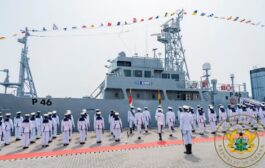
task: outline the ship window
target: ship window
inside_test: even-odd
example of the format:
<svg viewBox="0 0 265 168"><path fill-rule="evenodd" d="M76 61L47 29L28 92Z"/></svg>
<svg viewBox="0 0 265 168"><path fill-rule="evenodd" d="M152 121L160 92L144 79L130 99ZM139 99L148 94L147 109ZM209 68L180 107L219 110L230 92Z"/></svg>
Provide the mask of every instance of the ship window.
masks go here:
<svg viewBox="0 0 265 168"><path fill-rule="evenodd" d="M124 70L124 76L127 77L131 77L131 70Z"/></svg>
<svg viewBox="0 0 265 168"><path fill-rule="evenodd" d="M137 94L137 98L139 99L140 98L140 94L138 92Z"/></svg>
<svg viewBox="0 0 265 168"><path fill-rule="evenodd" d="M117 92L115 92L114 96L115 98L119 98L119 93Z"/></svg>
<svg viewBox="0 0 265 168"><path fill-rule="evenodd" d="M145 78L150 78L151 76L151 71L146 71L144 72Z"/></svg>
<svg viewBox="0 0 265 168"><path fill-rule="evenodd" d="M134 70L134 77L142 77L142 71L140 70Z"/></svg>
<svg viewBox="0 0 265 168"><path fill-rule="evenodd" d="M131 67L131 62L127 61L117 61L117 66L122 66Z"/></svg>
<svg viewBox="0 0 265 168"><path fill-rule="evenodd" d="M174 80L179 81L179 74L171 74L171 79L176 79Z"/></svg>
<svg viewBox="0 0 265 168"><path fill-rule="evenodd" d="M163 75L162 73L162 78L166 79L170 78L170 74L164 73Z"/></svg>

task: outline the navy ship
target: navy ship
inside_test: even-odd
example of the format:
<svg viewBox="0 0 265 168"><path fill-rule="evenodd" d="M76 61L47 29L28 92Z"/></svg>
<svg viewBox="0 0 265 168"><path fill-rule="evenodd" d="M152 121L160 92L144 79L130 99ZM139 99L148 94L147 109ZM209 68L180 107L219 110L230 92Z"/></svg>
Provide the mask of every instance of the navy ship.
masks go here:
<svg viewBox="0 0 265 168"><path fill-rule="evenodd" d="M5 88L5 92L0 94L0 111L4 113L9 112L13 113L20 111L27 113L38 111L45 113L51 111L56 110L61 118L67 110L71 110L76 120L82 109L87 109L90 115L93 116L96 109L100 109L105 117L107 123L107 117L111 110L119 111L123 121L127 124L127 112L129 108L128 97L132 96L134 107L148 107L154 117L155 110L160 102L164 110L169 106L173 107L174 111L177 112L178 107L184 104L194 107L200 105L206 109L210 103L218 109L218 105L237 104L241 98L248 98L248 94L245 83L237 91L234 82L234 75L230 76L231 80L231 84L219 86L217 79L211 79L210 72L212 66L208 63L202 64L202 70L203 74L200 82L191 81L185 57L185 52L181 40L182 39L180 26L180 22L183 17L183 11L179 11L176 17L169 20L161 26L161 32L155 35L157 39L165 48L163 59L157 56L155 48L153 57L147 57L136 55L127 56L125 52L120 52L114 60L109 60L108 71L103 82L95 89L89 97L77 98L55 98L51 96L45 97L38 97L36 89L28 60L28 39L31 35L27 29L23 38L17 40L24 45L22 49L18 82L13 83L9 81L9 73L8 69L3 70L6 74L5 80L0 84ZM13 90L12 94L7 90ZM154 125L154 118L151 125ZM92 123L93 117L90 117Z"/></svg>

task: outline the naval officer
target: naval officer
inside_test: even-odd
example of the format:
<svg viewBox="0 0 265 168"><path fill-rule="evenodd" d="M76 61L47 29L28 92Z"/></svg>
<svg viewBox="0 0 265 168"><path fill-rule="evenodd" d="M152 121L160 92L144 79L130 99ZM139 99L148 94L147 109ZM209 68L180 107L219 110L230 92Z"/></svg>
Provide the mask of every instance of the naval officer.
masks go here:
<svg viewBox="0 0 265 168"><path fill-rule="evenodd" d="M102 116L100 111L97 111L96 114L96 116L94 120L94 129L96 133L96 142L98 143L102 143L102 140L101 140L104 128L104 118Z"/></svg>
<svg viewBox="0 0 265 168"><path fill-rule="evenodd" d="M122 122L119 116L119 113L117 112L114 113L114 118L113 129L115 140L116 142L120 142L121 135L122 129Z"/></svg>
<svg viewBox="0 0 265 168"><path fill-rule="evenodd" d="M224 132L225 134L227 127L227 123L228 125L227 120L227 114L225 109L223 105L222 104L219 108L219 114L222 125L223 134Z"/></svg>
<svg viewBox="0 0 265 168"><path fill-rule="evenodd" d="M131 106L129 111L128 112L128 120L130 132L131 135L134 127L135 122L134 124L135 118L135 113L134 106Z"/></svg>
<svg viewBox="0 0 265 168"><path fill-rule="evenodd" d="M21 138L21 133L23 118L21 115L21 112L19 111L17 112L16 113L16 117L14 117L15 134L16 141L20 140Z"/></svg>
<svg viewBox="0 0 265 168"><path fill-rule="evenodd" d="M4 128L4 124L2 119L4 118L0 115L0 150L3 144L3 140Z"/></svg>
<svg viewBox="0 0 265 168"><path fill-rule="evenodd" d="M10 140L11 134L14 128L13 122L11 118L10 119L11 113L7 113L5 118L4 121L4 139L5 145L9 145L10 144Z"/></svg>
<svg viewBox="0 0 265 168"><path fill-rule="evenodd" d="M61 131L63 136L62 140L63 138L63 142L64 146L65 146L69 145L70 137L71 136L72 122L70 118L69 117L69 113L67 112L66 111L65 116L61 123Z"/></svg>
<svg viewBox="0 0 265 168"><path fill-rule="evenodd" d="M157 126L158 130L159 140L162 141L162 131L165 126L165 115L163 114L163 110L162 108L158 108L158 110L156 114L155 118L157 122Z"/></svg>
<svg viewBox="0 0 265 168"><path fill-rule="evenodd" d="M148 107L144 107L143 116L145 131L147 134L148 132L148 127L151 120L150 110L149 112Z"/></svg>
<svg viewBox="0 0 265 168"><path fill-rule="evenodd" d="M198 131L200 135L204 135L205 129L205 123L206 119L205 114L203 108L199 105L197 105L197 111L196 109L197 113L196 111L197 115L196 113L198 126Z"/></svg>
<svg viewBox="0 0 265 168"><path fill-rule="evenodd" d="M166 124L168 127L170 133L170 137L174 136L172 135L173 133L175 122L175 117L176 119L175 114L173 111L173 108L172 107L168 107L168 112L166 114Z"/></svg>
<svg viewBox="0 0 265 168"><path fill-rule="evenodd" d="M141 138L141 129L144 122L143 119L142 109L141 108L137 108L137 111L135 115L135 119L134 123L135 123L137 130L137 132L138 140L142 139Z"/></svg>
<svg viewBox="0 0 265 168"><path fill-rule="evenodd" d="M192 154L192 136L191 138L192 133L192 129L193 119L192 115L187 111L189 111L189 107L187 106L183 106L183 108L184 112L180 115L180 127L182 134L186 150L184 153L187 154Z"/></svg>
<svg viewBox="0 0 265 168"><path fill-rule="evenodd" d="M33 111L31 114L30 122L31 128L30 141L31 143L35 143L36 137L36 127L37 129L35 114Z"/></svg>
<svg viewBox="0 0 265 168"><path fill-rule="evenodd" d="M25 149L29 147L30 139L30 135L31 127L29 118L30 116L29 114L25 114L24 121L23 119L22 126L22 145L23 149Z"/></svg>
<svg viewBox="0 0 265 168"><path fill-rule="evenodd" d="M40 139L41 135L42 130L41 132L41 126L43 121L43 117L41 116L41 112L39 111L37 111L36 119L37 131L37 139Z"/></svg>
<svg viewBox="0 0 265 168"><path fill-rule="evenodd" d="M44 114L44 118L41 125L41 129L42 133L41 131L42 139L42 146L44 147L48 147L48 145L50 137L50 133L52 129L51 124L50 126L49 118L48 114Z"/></svg>
<svg viewBox="0 0 265 168"><path fill-rule="evenodd" d="M52 123L53 127L52 134L53 139L54 139L58 136L57 135L59 124L60 123L59 116L58 116L56 111L53 111L52 114Z"/></svg>
<svg viewBox="0 0 265 168"><path fill-rule="evenodd" d="M85 144L86 137L87 133L86 135L88 127L86 119L85 112L82 112L77 124L77 127L79 132L80 140L80 144Z"/></svg>
<svg viewBox="0 0 265 168"><path fill-rule="evenodd" d="M110 132L113 136L113 133L114 135L113 130L114 116L114 110L111 110L109 116L108 115L108 120L110 127Z"/></svg>
<svg viewBox="0 0 265 168"><path fill-rule="evenodd" d="M216 134L216 125L217 117L213 106L211 105L209 105L208 110L209 124L210 122L211 132L212 134Z"/></svg>

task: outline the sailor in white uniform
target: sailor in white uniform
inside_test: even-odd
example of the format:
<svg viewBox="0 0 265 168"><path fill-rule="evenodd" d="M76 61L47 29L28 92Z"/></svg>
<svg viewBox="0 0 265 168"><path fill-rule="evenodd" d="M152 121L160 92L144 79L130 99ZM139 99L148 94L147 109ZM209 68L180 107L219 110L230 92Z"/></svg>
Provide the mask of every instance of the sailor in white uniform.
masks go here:
<svg viewBox="0 0 265 168"><path fill-rule="evenodd" d="M163 110L161 105L158 105L157 110L156 108L155 117L156 115L159 111L161 108L162 112Z"/></svg>
<svg viewBox="0 0 265 168"><path fill-rule="evenodd" d="M0 150L3 145L3 141L4 127L3 118L0 114Z"/></svg>
<svg viewBox="0 0 265 168"><path fill-rule="evenodd" d="M41 116L41 112L39 111L37 111L36 118L37 132L37 139L41 139L39 138L43 135L41 134L42 132L41 126L43 121L43 117Z"/></svg>
<svg viewBox="0 0 265 168"><path fill-rule="evenodd" d="M90 126L90 117L86 109L84 109L82 110L83 114L84 116L85 114L85 118L87 125L87 132L89 130Z"/></svg>
<svg viewBox="0 0 265 168"><path fill-rule="evenodd" d="M211 134L216 134L216 126L217 116L213 106L211 105L209 105L208 112L209 121L211 129Z"/></svg>
<svg viewBox="0 0 265 168"><path fill-rule="evenodd" d="M15 131L15 135L16 141L21 140L21 133L22 127L23 117L21 116L21 112L19 111L17 112L16 113L16 117L14 117L14 123Z"/></svg>
<svg viewBox="0 0 265 168"><path fill-rule="evenodd" d="M174 136L173 135L173 133L175 122L175 117L176 119L175 114L173 111L173 108L172 107L168 107L168 112L166 114L166 124L168 127L170 133L170 137Z"/></svg>
<svg viewBox="0 0 265 168"><path fill-rule="evenodd" d="M229 116L230 118L229 119L231 124L234 126L237 124L238 120L236 109L234 106L228 106L229 112Z"/></svg>
<svg viewBox="0 0 265 168"><path fill-rule="evenodd" d="M134 124L135 118L135 113L134 106L131 106L129 111L128 112L128 120L130 132L131 135L132 133L134 128L135 122Z"/></svg>
<svg viewBox="0 0 265 168"><path fill-rule="evenodd" d="M190 107L189 110L193 118L192 131L194 133L196 129L196 118L197 120L196 113L194 111L193 107Z"/></svg>
<svg viewBox="0 0 265 168"><path fill-rule="evenodd" d="M120 142L121 135L122 131L122 122L119 116L119 113L117 112L114 113L114 118L113 129L115 140L116 142Z"/></svg>
<svg viewBox="0 0 265 168"><path fill-rule="evenodd" d="M29 114L25 114L24 121L23 119L22 126L22 145L23 149L25 149L29 147L30 141L30 135L31 127L29 118L30 116Z"/></svg>
<svg viewBox="0 0 265 168"><path fill-rule="evenodd" d="M243 104L242 107L242 114L241 112L242 116L241 114L240 119L242 121L239 121L245 125L248 124L248 113L246 105Z"/></svg>
<svg viewBox="0 0 265 168"><path fill-rule="evenodd" d="M95 116L96 116L94 120L94 129L96 133L96 139L97 143L102 143L102 135L105 127L104 124L104 119L101 115L101 113L102 112L98 111Z"/></svg>
<svg viewBox="0 0 265 168"><path fill-rule="evenodd" d="M222 104L219 108L219 114L222 125L222 129L223 133L225 133L227 128L227 114L225 109L223 105Z"/></svg>
<svg viewBox="0 0 265 168"><path fill-rule="evenodd" d="M31 128L30 141L31 143L35 143L36 139L36 130L37 126L36 121L35 114L33 111L31 114L30 122Z"/></svg>
<svg viewBox="0 0 265 168"><path fill-rule="evenodd" d="M165 126L165 114L164 116L162 108L158 108L158 110L156 114L155 118L157 122L157 126L158 130L159 140L162 141L162 131Z"/></svg>
<svg viewBox="0 0 265 168"><path fill-rule="evenodd" d="M242 105L241 104L237 104L236 112L238 116L237 119L238 117L238 122L239 124L242 120L242 115L241 117L242 111Z"/></svg>
<svg viewBox="0 0 265 168"><path fill-rule="evenodd" d="M252 107L252 111L254 119L253 120L253 129L256 130L258 129L258 117L259 111L256 105L255 105L253 106Z"/></svg>
<svg viewBox="0 0 265 168"><path fill-rule="evenodd" d="M53 111L52 114L52 123L53 127L52 134L54 140L57 136L58 130L58 128L60 123L59 116L58 116L56 111Z"/></svg>
<svg viewBox="0 0 265 168"><path fill-rule="evenodd" d="M135 123L137 130L137 132L138 140L142 139L141 138L141 129L144 122L143 118L142 109L141 108L137 108L137 111L135 115L135 119L134 123Z"/></svg>
<svg viewBox="0 0 265 168"><path fill-rule="evenodd" d="M87 129L88 127L86 119L85 112L82 112L80 117L77 123L77 127L79 132L80 140L80 144L85 144Z"/></svg>
<svg viewBox="0 0 265 168"><path fill-rule="evenodd" d="M178 109L177 118L179 122L180 116L180 115L183 111L183 110L182 106L179 106Z"/></svg>
<svg viewBox="0 0 265 168"><path fill-rule="evenodd" d="M182 133L183 139L185 145L186 151L183 153L188 154L192 154L192 128L193 118L191 114L189 112L188 114L189 108L188 106L183 106L183 108L184 112L180 115L180 128Z"/></svg>
<svg viewBox="0 0 265 168"><path fill-rule="evenodd" d="M145 132L148 133L148 127L151 120L150 110L149 112L148 107L144 107L143 115L144 121Z"/></svg>
<svg viewBox="0 0 265 168"><path fill-rule="evenodd" d="M10 118L11 114L9 112L8 114L7 112L6 117L4 120L4 139L5 145L9 145L10 144L10 140L11 134L14 129L14 127L12 119Z"/></svg>
<svg viewBox="0 0 265 168"><path fill-rule="evenodd" d="M50 124L48 114L44 114L44 118L41 125L41 129L42 141L42 146L44 147L48 147L48 145L50 138L50 133L52 129L51 125Z"/></svg>
<svg viewBox="0 0 265 168"><path fill-rule="evenodd" d="M66 111L65 116L61 123L61 130L63 137L63 145L65 146L69 145L70 137L71 136L72 122L70 118L69 117L69 113L67 112Z"/></svg>
<svg viewBox="0 0 265 168"><path fill-rule="evenodd" d="M111 110L111 111L108 117L108 121L110 126L110 132L113 136L114 135L113 130L114 116L114 110Z"/></svg>
<svg viewBox="0 0 265 168"><path fill-rule="evenodd" d="M259 116L261 123L265 129L265 105L263 104L261 104L259 110Z"/></svg>
<svg viewBox="0 0 265 168"><path fill-rule="evenodd" d="M71 112L71 110L67 110L67 114L68 118L71 123L70 134L70 139L69 139L71 142L71 136L75 127L75 124L73 116Z"/></svg>
<svg viewBox="0 0 265 168"><path fill-rule="evenodd" d="M196 117L197 115L198 130L200 135L204 135L205 131L205 126L206 118L205 113L203 109L199 104L197 107L197 112Z"/></svg>
<svg viewBox="0 0 265 168"><path fill-rule="evenodd" d="M52 112L48 112L48 118L50 126L52 129L50 130L49 137L49 143L51 143L53 138L52 137L53 124L52 117Z"/></svg>

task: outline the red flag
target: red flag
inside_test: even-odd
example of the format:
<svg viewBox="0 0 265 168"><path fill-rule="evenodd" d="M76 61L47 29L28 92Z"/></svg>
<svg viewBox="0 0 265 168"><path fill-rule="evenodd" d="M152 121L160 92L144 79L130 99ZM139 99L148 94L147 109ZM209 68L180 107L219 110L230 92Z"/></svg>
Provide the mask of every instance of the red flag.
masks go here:
<svg viewBox="0 0 265 168"><path fill-rule="evenodd" d="M131 91L131 89L130 89L128 98L128 102L131 107L133 104L133 99Z"/></svg>
<svg viewBox="0 0 265 168"><path fill-rule="evenodd" d="M107 26L112 26L112 23L108 22Z"/></svg>
<svg viewBox="0 0 265 168"><path fill-rule="evenodd" d="M142 22L145 20L143 19L139 20Z"/></svg>
<svg viewBox="0 0 265 168"><path fill-rule="evenodd" d="M86 28L86 25L83 25L82 28Z"/></svg>
<svg viewBox="0 0 265 168"><path fill-rule="evenodd" d="M137 21L137 19L135 18L133 18L133 23L136 23Z"/></svg>
<svg viewBox="0 0 265 168"><path fill-rule="evenodd" d="M252 21L250 20L249 20L245 23L250 23Z"/></svg>
<svg viewBox="0 0 265 168"><path fill-rule="evenodd" d="M153 18L154 17L149 17L148 20L152 20Z"/></svg>

